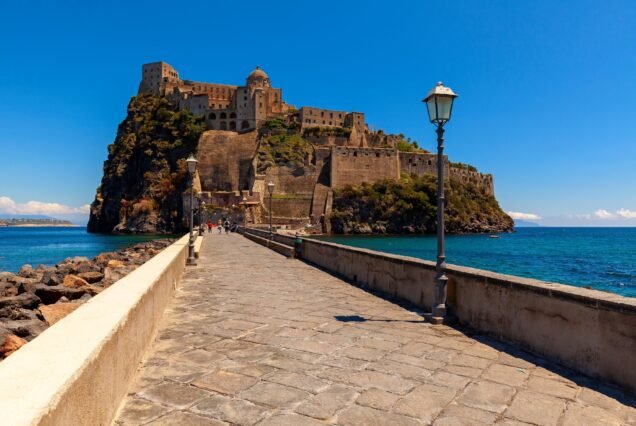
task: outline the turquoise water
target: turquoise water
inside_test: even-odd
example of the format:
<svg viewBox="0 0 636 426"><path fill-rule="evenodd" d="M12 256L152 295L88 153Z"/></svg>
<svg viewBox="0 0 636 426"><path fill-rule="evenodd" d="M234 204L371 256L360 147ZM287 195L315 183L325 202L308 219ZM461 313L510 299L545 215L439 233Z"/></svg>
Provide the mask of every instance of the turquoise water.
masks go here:
<svg viewBox="0 0 636 426"><path fill-rule="evenodd" d="M48 227L0 227L0 271L17 272L22 265L26 263L30 264L34 267L39 264L52 265L57 263L68 257L85 256L90 258L102 252L112 251L132 245L136 243L161 238L157 236L117 236L88 234L85 227L70 228Z"/></svg>
<svg viewBox="0 0 636 426"><path fill-rule="evenodd" d="M636 297L636 228L519 228L513 234L500 234L497 240L484 235L446 236L446 249L447 263L472 267L502 273L612 292L625 296ZM435 261L436 254L436 236L334 236L321 239L347 245Z"/></svg>

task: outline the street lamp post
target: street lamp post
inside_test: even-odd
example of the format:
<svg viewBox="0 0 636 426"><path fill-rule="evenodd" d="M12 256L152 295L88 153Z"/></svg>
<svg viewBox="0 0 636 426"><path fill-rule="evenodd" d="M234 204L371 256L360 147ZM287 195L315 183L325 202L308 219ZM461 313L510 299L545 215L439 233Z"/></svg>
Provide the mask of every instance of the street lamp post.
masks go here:
<svg viewBox="0 0 636 426"><path fill-rule="evenodd" d="M243 221L244 229L248 228L247 227L247 214L246 216L247 208L247 199L244 195L242 199L243 209Z"/></svg>
<svg viewBox="0 0 636 426"><path fill-rule="evenodd" d="M275 186L273 182L270 181L267 185L268 190L269 194L269 223L270 239L274 238L273 237L272 216L272 200L274 189Z"/></svg>
<svg viewBox="0 0 636 426"><path fill-rule="evenodd" d="M444 146L444 130L443 126L450 120L454 99L458 96L448 87L443 86L442 82L438 82L438 84L431 90L423 101L426 103L430 122L436 126L438 152L437 153L438 183L437 190L437 245L436 280L435 303L432 309L432 315L431 322L438 324L443 323L447 314L446 302L447 296L447 286L448 278L446 275L446 266L444 250L444 210L445 206L444 183L444 160L443 156Z"/></svg>
<svg viewBox="0 0 636 426"><path fill-rule="evenodd" d="M199 206L199 229L206 229L201 227L203 227L203 215L206 203L204 202L206 201L201 200Z"/></svg>
<svg viewBox="0 0 636 426"><path fill-rule="evenodd" d="M198 163L192 153L186 161L188 169L190 176L190 219L189 223L190 227L190 231L188 251L188 256L186 264L194 266L196 265L196 261L194 255L194 236L193 232L194 210L194 180L197 164Z"/></svg>

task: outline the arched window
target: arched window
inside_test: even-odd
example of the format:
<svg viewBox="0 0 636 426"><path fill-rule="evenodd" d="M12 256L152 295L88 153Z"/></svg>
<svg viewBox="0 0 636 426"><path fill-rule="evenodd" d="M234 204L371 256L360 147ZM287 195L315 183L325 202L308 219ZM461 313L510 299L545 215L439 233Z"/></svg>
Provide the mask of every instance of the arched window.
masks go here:
<svg viewBox="0 0 636 426"><path fill-rule="evenodd" d="M231 130L235 131L236 129L236 123L235 121L231 121L229 125L230 130Z"/></svg>
<svg viewBox="0 0 636 426"><path fill-rule="evenodd" d="M222 119L226 119L227 117L226 113L224 112L223 111L220 115L221 120Z"/></svg>
<svg viewBox="0 0 636 426"><path fill-rule="evenodd" d="M225 121L221 121L220 126L220 130L227 130L227 123Z"/></svg>
<svg viewBox="0 0 636 426"><path fill-rule="evenodd" d="M230 118L236 118L236 114L237 113L234 112L230 113Z"/></svg>
<svg viewBox="0 0 636 426"><path fill-rule="evenodd" d="M209 115L209 119L214 120L216 119L216 114L214 113L210 113Z"/></svg>
<svg viewBox="0 0 636 426"><path fill-rule="evenodd" d="M244 120L241 125L241 129L245 129L249 128L249 122L246 120Z"/></svg>

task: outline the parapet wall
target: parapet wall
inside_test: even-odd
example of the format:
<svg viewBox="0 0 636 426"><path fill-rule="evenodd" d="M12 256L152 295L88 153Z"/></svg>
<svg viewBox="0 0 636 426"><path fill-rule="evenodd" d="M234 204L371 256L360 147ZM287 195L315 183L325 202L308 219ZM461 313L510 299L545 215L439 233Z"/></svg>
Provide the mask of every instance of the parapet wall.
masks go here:
<svg viewBox="0 0 636 426"><path fill-rule="evenodd" d="M399 155L396 149L378 148L361 148L333 146L331 152L331 187L335 189L341 188L347 185L358 185L366 182L369 183L384 179L398 180L400 177Z"/></svg>
<svg viewBox="0 0 636 426"><path fill-rule="evenodd" d="M84 304L0 363L0 410L2 417L0 423L15 426L38 425L105 425L110 424L146 349L153 337L164 310L172 296L185 265L188 239L186 235L134 271Z"/></svg>
<svg viewBox="0 0 636 426"><path fill-rule="evenodd" d="M410 174L414 174L418 176L427 175L437 175L437 160L438 156L435 154L427 153L399 152L400 164L400 169L402 173ZM449 176L449 165L447 156L444 156L444 172L445 176Z"/></svg>
<svg viewBox="0 0 636 426"><path fill-rule="evenodd" d="M449 310L463 324L503 340L511 342L590 376L610 381L636 392L636 369L627 367L633 365L636 352L636 300L608 293L501 274L449 264L447 272L449 279ZM427 261L303 238L301 253L302 259L360 285L400 298L429 311L434 303L434 287L435 263Z"/></svg>

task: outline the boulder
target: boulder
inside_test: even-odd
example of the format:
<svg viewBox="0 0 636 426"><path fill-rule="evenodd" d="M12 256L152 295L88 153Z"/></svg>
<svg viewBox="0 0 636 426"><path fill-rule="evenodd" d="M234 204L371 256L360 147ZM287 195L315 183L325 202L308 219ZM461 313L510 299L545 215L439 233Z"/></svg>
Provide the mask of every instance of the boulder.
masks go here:
<svg viewBox="0 0 636 426"><path fill-rule="evenodd" d="M35 294L27 292L14 296L4 297L0 298L0 308L8 307L11 308L18 308L33 309L37 307L41 302L40 298Z"/></svg>
<svg viewBox="0 0 636 426"><path fill-rule="evenodd" d="M18 288L13 283L5 282L0 282L0 298L2 297L15 296L18 294Z"/></svg>
<svg viewBox="0 0 636 426"><path fill-rule="evenodd" d="M86 292L86 290L82 289L66 287L62 285L58 286L48 286L41 284L37 284L35 293L45 305L56 303L63 297L65 297L69 300L74 300L83 296Z"/></svg>
<svg viewBox="0 0 636 426"><path fill-rule="evenodd" d="M73 269L74 273L78 274L83 273L90 272L94 270L93 264L89 261L85 261L87 262L81 262L74 265Z"/></svg>
<svg viewBox="0 0 636 426"><path fill-rule="evenodd" d="M100 272L96 271L92 271L88 272L83 272L78 274L77 276L83 279L87 282L91 284L101 281L104 277L104 274Z"/></svg>
<svg viewBox="0 0 636 426"><path fill-rule="evenodd" d="M33 267L28 264L24 264L20 269L18 273L19 276L26 278L31 278L34 273Z"/></svg>
<svg viewBox="0 0 636 426"><path fill-rule="evenodd" d="M63 282L63 276L56 272L56 270L48 270L43 273L43 275L41 281L44 284L52 286L59 285Z"/></svg>
<svg viewBox="0 0 636 426"><path fill-rule="evenodd" d="M27 319L23 320L17 320L7 321L3 323L3 327L4 327L12 333L29 341L33 339L43 331L45 330L47 326L45 322L38 319Z"/></svg>
<svg viewBox="0 0 636 426"><path fill-rule="evenodd" d="M107 261L107 267L110 268L122 268L126 266L124 262L120 260L114 259Z"/></svg>
<svg viewBox="0 0 636 426"><path fill-rule="evenodd" d="M17 336L5 328L0 327L0 360L7 357L16 351L22 346L27 343L27 341Z"/></svg>
<svg viewBox="0 0 636 426"><path fill-rule="evenodd" d="M115 269L108 267L107 266L104 270L104 281L108 283L109 284L111 284L117 281L126 275L125 272L119 269Z"/></svg>
<svg viewBox="0 0 636 426"><path fill-rule="evenodd" d="M17 292L18 294L27 293L34 293L35 291L36 285L33 281L28 283L22 283L17 286Z"/></svg>
<svg viewBox="0 0 636 426"><path fill-rule="evenodd" d="M54 303L56 304L46 305L41 307L40 310L45 320L49 326L57 322L72 312L81 305L77 303Z"/></svg>
<svg viewBox="0 0 636 426"><path fill-rule="evenodd" d="M90 285L87 281L80 277L72 274L68 274L70 275L65 276L62 284L64 287L73 288L80 288Z"/></svg>

